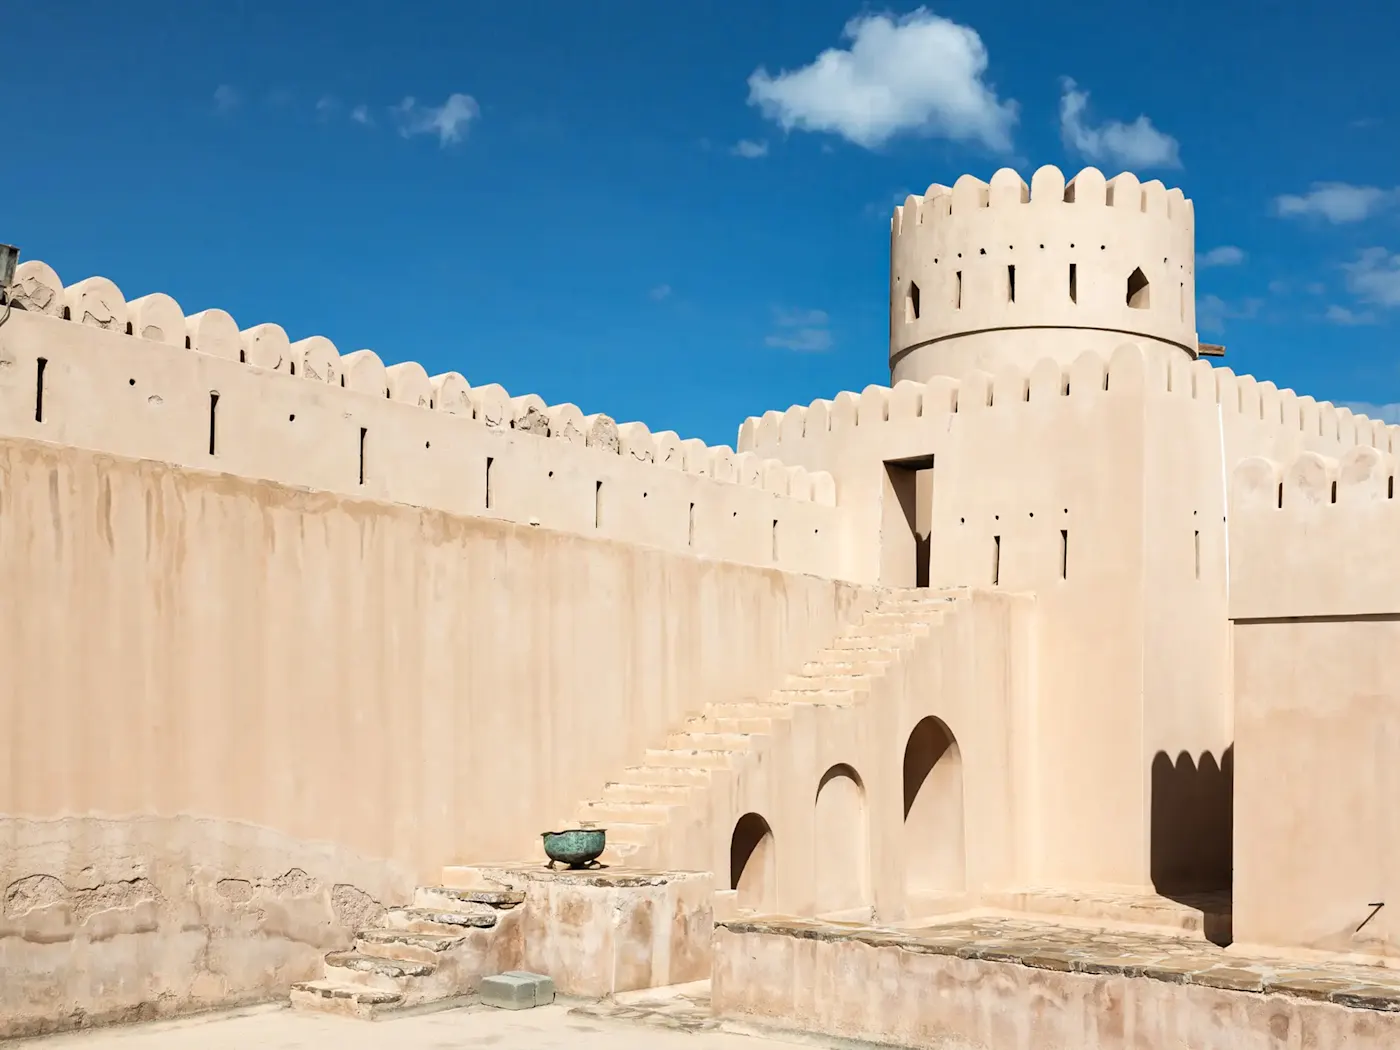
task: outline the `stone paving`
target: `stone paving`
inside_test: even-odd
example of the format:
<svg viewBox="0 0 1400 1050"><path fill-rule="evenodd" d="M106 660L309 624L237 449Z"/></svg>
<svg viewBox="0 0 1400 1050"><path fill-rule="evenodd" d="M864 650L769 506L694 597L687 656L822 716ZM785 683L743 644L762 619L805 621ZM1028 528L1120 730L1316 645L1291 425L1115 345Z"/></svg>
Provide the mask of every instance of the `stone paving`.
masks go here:
<svg viewBox="0 0 1400 1050"><path fill-rule="evenodd" d="M976 917L896 930L864 925L781 918L730 921L720 924L735 932L771 933L830 941L851 940L877 947L898 946L904 950L1069 972L1119 975L1244 992L1284 995L1362 1009L1400 1013L1400 969L1352 963L1249 958L1204 941L1148 932L1094 929L999 917Z"/></svg>

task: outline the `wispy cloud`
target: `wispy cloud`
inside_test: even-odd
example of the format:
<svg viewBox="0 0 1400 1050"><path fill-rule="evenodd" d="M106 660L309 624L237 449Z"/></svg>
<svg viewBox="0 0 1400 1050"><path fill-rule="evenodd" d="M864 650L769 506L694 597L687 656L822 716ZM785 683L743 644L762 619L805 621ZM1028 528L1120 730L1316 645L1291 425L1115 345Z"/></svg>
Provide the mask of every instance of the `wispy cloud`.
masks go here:
<svg viewBox="0 0 1400 1050"><path fill-rule="evenodd" d="M807 66L773 75L761 66L748 78L749 102L786 131L799 130L836 134L861 147L874 150L902 132L974 143L998 152L1008 152L1019 109L1014 101L1003 101L984 79L988 65L988 52L976 31L920 8L899 18L887 13L865 13L848 21L842 32L850 47L825 49Z"/></svg>
<svg viewBox="0 0 1400 1050"><path fill-rule="evenodd" d="M237 107L240 101L240 96L235 88L227 84L220 84L213 93L213 99L216 110L222 113L226 113Z"/></svg>
<svg viewBox="0 0 1400 1050"><path fill-rule="evenodd" d="M1400 307L1400 254L1389 252L1386 248L1373 247L1363 250L1355 261L1345 265L1347 287L1356 298L1364 303L1385 308Z"/></svg>
<svg viewBox="0 0 1400 1050"><path fill-rule="evenodd" d="M1234 266L1243 263L1246 257L1244 250L1236 246L1223 245L1197 255L1197 267L1202 268L1226 266Z"/></svg>
<svg viewBox="0 0 1400 1050"><path fill-rule="evenodd" d="M1337 402L1338 407L1344 407L1357 414L1389 424L1400 424L1400 403Z"/></svg>
<svg viewBox="0 0 1400 1050"><path fill-rule="evenodd" d="M734 155L748 159L754 159L766 156L770 150L767 141L757 141L744 139L737 142L729 151Z"/></svg>
<svg viewBox="0 0 1400 1050"><path fill-rule="evenodd" d="M1060 107L1061 134L1067 148L1097 163L1108 162L1133 169L1181 167L1178 142L1175 138L1157 129L1146 115L1140 115L1130 123L1110 120L1095 126L1086 120L1090 93L1079 88L1073 78L1062 78L1062 93Z"/></svg>
<svg viewBox="0 0 1400 1050"><path fill-rule="evenodd" d="M673 293L672 287L668 284L663 283L652 288L648 294L651 299L658 302L669 298Z"/></svg>
<svg viewBox="0 0 1400 1050"><path fill-rule="evenodd" d="M399 105L393 108L393 115L401 135L408 137L425 134L436 135L443 147L463 140L469 125L481 115L479 105L472 96L453 92L441 106L420 106L415 97L405 97Z"/></svg>
<svg viewBox="0 0 1400 1050"><path fill-rule="evenodd" d="M788 310L780 308L774 311L774 325L777 330L765 337L765 344L770 347L802 352L821 352L832 348L833 340L829 327L829 318L824 310Z"/></svg>
<svg viewBox="0 0 1400 1050"><path fill-rule="evenodd" d="M1354 326L1374 324L1377 320L1374 312L1367 310L1358 311L1348 307L1334 304L1328 306L1325 312L1325 318L1332 323L1345 326Z"/></svg>
<svg viewBox="0 0 1400 1050"><path fill-rule="evenodd" d="M1316 182L1306 194L1285 194L1275 198L1274 207L1277 214L1283 217L1306 218L1319 218L1333 224L1347 224L1361 221L1376 214L1400 201L1400 189L1384 189L1372 186L1361 186L1340 182Z"/></svg>
<svg viewBox="0 0 1400 1050"><path fill-rule="evenodd" d="M359 104L352 108L349 115L351 120L357 123L368 126L373 124L373 119L370 113L368 106L364 104Z"/></svg>
<svg viewBox="0 0 1400 1050"><path fill-rule="evenodd" d="M1259 298L1248 298L1236 303L1229 302L1211 293L1198 298L1196 309L1198 330L1209 333L1220 333L1225 331L1230 321L1241 320L1251 320L1257 318L1265 302Z"/></svg>
<svg viewBox="0 0 1400 1050"><path fill-rule="evenodd" d="M322 120L328 120L340 111L339 101L330 95L323 95L318 99L315 107L318 118Z"/></svg>

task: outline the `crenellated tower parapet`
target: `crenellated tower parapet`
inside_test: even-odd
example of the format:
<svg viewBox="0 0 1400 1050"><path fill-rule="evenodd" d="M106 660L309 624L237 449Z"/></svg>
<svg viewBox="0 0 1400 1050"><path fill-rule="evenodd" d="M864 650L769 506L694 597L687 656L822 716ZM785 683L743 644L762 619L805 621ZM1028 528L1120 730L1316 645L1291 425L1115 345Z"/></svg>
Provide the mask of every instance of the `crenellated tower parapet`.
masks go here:
<svg viewBox="0 0 1400 1050"><path fill-rule="evenodd" d="M1067 183L1059 169L1047 165L1035 172L1029 187L1014 169L999 169L989 184L965 174L951 188L936 184L896 208L891 224L890 355L892 382L964 375L973 370L995 373L1008 364L1025 368L1047 355L1065 365L1087 349L1106 355L1127 339L1165 360L1196 357L1193 206L1180 190L1124 172L1108 180L1098 169L1087 167Z"/></svg>

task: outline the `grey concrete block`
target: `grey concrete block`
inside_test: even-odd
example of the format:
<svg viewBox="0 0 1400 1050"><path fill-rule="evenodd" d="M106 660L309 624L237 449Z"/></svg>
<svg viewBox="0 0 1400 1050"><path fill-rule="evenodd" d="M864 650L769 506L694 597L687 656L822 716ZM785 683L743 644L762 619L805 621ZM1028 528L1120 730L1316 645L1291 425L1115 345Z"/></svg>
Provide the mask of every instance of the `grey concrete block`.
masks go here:
<svg viewBox="0 0 1400 1050"><path fill-rule="evenodd" d="M479 999L484 1004L505 1009L525 1009L552 1003L555 997L554 981L547 976L521 971L513 971L484 978L478 988Z"/></svg>

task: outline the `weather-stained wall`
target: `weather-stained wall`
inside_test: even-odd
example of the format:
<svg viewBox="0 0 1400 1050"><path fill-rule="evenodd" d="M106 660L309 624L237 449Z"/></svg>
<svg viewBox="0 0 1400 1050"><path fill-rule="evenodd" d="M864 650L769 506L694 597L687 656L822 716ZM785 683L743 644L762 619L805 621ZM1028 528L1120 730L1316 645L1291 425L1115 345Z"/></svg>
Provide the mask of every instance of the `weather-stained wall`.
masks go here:
<svg viewBox="0 0 1400 1050"><path fill-rule="evenodd" d="M1400 957L1400 921L1392 907L1400 897L1400 822L1393 803L1400 791L1400 586L1394 538L1400 530L1400 504L1395 497L1395 458L1372 447L1354 447L1337 459L1306 451L1291 460L1248 458L1233 471L1231 555L1236 714L1234 935L1238 943Z"/></svg>

